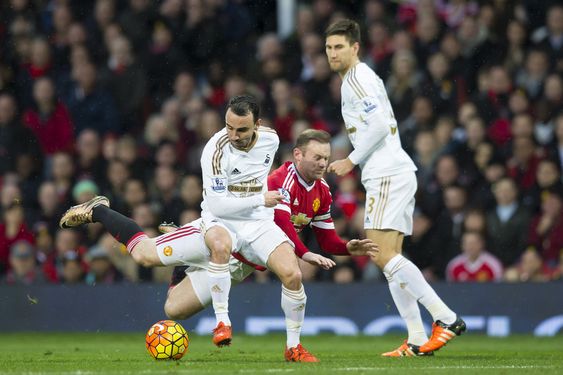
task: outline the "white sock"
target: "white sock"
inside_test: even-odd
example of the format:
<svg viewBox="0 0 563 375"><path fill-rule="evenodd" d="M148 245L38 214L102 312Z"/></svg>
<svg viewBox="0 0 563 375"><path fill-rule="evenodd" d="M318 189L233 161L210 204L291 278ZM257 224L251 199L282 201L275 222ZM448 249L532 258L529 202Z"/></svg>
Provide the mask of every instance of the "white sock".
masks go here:
<svg viewBox="0 0 563 375"><path fill-rule="evenodd" d="M212 299L213 308L216 316L217 324L222 321L226 325L230 326L231 324L228 314L228 300L231 284L231 278L229 270L229 263L220 264L209 262L209 267L207 271L208 281L209 286Z"/></svg>
<svg viewBox="0 0 563 375"><path fill-rule="evenodd" d="M286 288L282 284L281 305L285 315L287 338L287 348L296 347L300 342L300 334L304 319L305 313L305 309L307 298L302 284L299 290L293 291Z"/></svg>
<svg viewBox="0 0 563 375"><path fill-rule="evenodd" d="M428 337L425 331L417 301L406 291L400 287L400 282L385 272L387 278L390 291L395 304L402 318L406 324L408 332L408 337L407 342L418 346L422 345L428 341Z"/></svg>
<svg viewBox="0 0 563 375"><path fill-rule="evenodd" d="M388 274L399 283L400 288L405 290L410 294L428 310L434 321L440 320L447 324L453 323L456 319L456 315L440 298L424 278L420 270L409 260L399 254L389 261L384 268L384 272Z"/></svg>

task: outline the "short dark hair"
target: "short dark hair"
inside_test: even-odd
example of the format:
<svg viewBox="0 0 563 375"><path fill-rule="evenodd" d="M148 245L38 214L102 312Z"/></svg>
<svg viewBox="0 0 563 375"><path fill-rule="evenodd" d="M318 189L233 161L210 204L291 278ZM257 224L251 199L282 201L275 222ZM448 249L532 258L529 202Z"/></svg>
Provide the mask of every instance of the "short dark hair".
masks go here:
<svg viewBox="0 0 563 375"><path fill-rule="evenodd" d="M312 141L316 141L323 144L330 143L330 134L323 130L307 129L300 134L297 138L296 142L295 147L296 148L302 149L302 147L306 146Z"/></svg>
<svg viewBox="0 0 563 375"><path fill-rule="evenodd" d="M325 38L334 35L343 35L351 45L357 42L361 44L361 38L360 27L358 23L350 19L345 19L336 22L328 26L325 32Z"/></svg>
<svg viewBox="0 0 563 375"><path fill-rule="evenodd" d="M226 108L229 109L235 114L239 116L247 116L250 112L253 116L253 122L255 123L259 118L260 111L259 106L256 99L252 96L248 95L240 95L231 98Z"/></svg>

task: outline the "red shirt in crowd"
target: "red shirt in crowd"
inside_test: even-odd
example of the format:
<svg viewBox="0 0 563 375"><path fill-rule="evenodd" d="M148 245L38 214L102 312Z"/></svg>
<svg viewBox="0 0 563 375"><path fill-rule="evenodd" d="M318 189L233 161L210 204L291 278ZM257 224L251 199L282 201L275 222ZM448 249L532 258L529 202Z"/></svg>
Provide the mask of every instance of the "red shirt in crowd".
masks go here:
<svg viewBox="0 0 563 375"><path fill-rule="evenodd" d="M45 155L51 155L60 151L71 151L73 144L73 134L74 130L68 110L62 103L58 102L53 111L48 117L43 117L36 109L29 109L24 113L23 118L24 124L31 129L37 138L42 150Z"/></svg>
<svg viewBox="0 0 563 375"><path fill-rule="evenodd" d="M464 254L459 255L451 260L448 264L446 271L446 277L448 281L461 282L488 282L501 280L503 275L503 268L501 262L494 256L487 252L482 252L475 261L472 261Z"/></svg>

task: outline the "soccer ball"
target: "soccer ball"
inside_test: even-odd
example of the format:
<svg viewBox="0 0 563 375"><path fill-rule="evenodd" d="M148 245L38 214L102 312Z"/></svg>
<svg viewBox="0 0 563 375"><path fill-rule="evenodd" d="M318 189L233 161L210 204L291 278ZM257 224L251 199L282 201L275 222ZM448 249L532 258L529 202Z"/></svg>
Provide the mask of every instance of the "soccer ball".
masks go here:
<svg viewBox="0 0 563 375"><path fill-rule="evenodd" d="M186 330L177 322L170 320L161 320L151 326L146 335L146 346L149 353L152 357L158 360L165 359L170 359L177 360L183 357L188 350L189 340Z"/></svg>

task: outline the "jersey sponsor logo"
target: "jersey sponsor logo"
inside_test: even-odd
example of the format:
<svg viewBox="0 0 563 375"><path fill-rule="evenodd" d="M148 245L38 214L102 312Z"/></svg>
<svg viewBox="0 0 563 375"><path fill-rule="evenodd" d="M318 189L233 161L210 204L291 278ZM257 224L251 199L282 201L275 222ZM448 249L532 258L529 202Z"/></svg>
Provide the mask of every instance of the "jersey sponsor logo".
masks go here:
<svg viewBox="0 0 563 375"><path fill-rule="evenodd" d="M314 199L312 207L314 212L315 213L316 213L320 207L320 202L319 198L315 198L315 201Z"/></svg>
<svg viewBox="0 0 563 375"><path fill-rule="evenodd" d="M312 219L308 217L307 216L305 213L300 213L296 215L291 215L291 221L294 225L296 227L302 227L300 226L308 225L311 221Z"/></svg>
<svg viewBox="0 0 563 375"><path fill-rule="evenodd" d="M225 192L226 188L226 178L212 178L212 187L213 191L218 192L216 193L221 193Z"/></svg>
<svg viewBox="0 0 563 375"><path fill-rule="evenodd" d="M163 254L166 256L171 256L173 252L173 250L171 246L166 246L163 250Z"/></svg>
<svg viewBox="0 0 563 375"><path fill-rule="evenodd" d="M362 101L363 111L366 113L370 113L374 111L377 107L376 103L375 102L372 98L364 98Z"/></svg>
<svg viewBox="0 0 563 375"><path fill-rule="evenodd" d="M266 154L266 157L264 161L264 165L268 165L270 163L271 159L270 155L268 154Z"/></svg>
<svg viewBox="0 0 563 375"><path fill-rule="evenodd" d="M231 173L231 174L236 175L241 174L241 173L236 167Z"/></svg>
<svg viewBox="0 0 563 375"><path fill-rule="evenodd" d="M285 203L289 204L290 202L290 194L287 190L283 188L279 188L278 190L279 192L283 197L282 201Z"/></svg>

